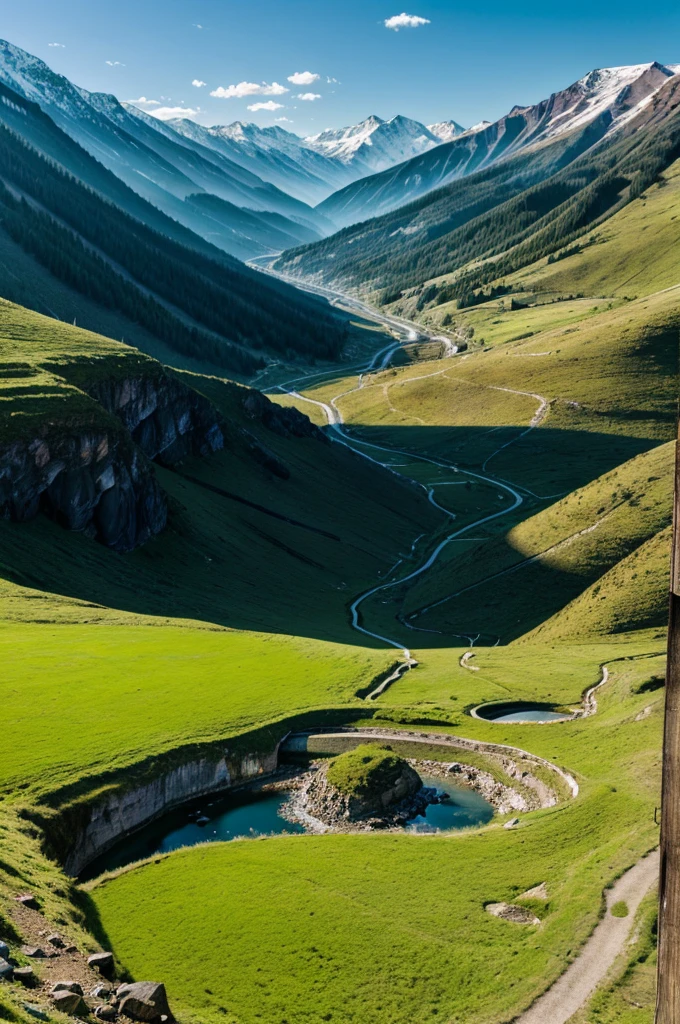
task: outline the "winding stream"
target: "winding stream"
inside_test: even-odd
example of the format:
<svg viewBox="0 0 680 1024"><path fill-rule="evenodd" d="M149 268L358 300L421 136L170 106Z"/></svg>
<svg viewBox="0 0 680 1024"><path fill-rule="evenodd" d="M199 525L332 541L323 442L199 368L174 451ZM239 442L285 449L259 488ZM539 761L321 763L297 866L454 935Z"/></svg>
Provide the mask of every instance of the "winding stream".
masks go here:
<svg viewBox="0 0 680 1024"><path fill-rule="evenodd" d="M449 544L474 529L513 512L524 502L523 494L512 485L497 478L467 470L461 470L453 463L416 454L394 447L383 446L353 438L347 431L337 402L342 398L364 387L364 373L387 368L395 352L405 343L412 342L420 336L415 327L359 304L364 312L390 327L401 335L401 341L394 342L377 352L360 372L356 386L337 394L327 403L306 397L297 389L300 384L322 376L318 373L292 379L277 386L278 390L300 400L317 406L324 412L333 440L350 448L358 454L392 472L397 471L361 449L367 448L389 454L401 454L407 458L456 472L494 486L508 494L512 503L500 510L484 516L448 534L435 548L422 565L401 578L374 586L361 593L350 605L351 625L355 630L389 645L402 650L405 660L404 670L417 664L402 641L375 632L362 625L359 607L370 597L415 579L430 569ZM527 428L488 457L482 468L499 452L540 425L548 410L548 400L543 396L527 392L512 392L518 394L529 395L539 403L538 408ZM434 497L434 486L421 485L426 490L429 501L452 519L455 515L437 503ZM418 627L403 619L403 626L415 631L439 632ZM474 636L459 634L472 647L481 634ZM352 300L330 292L337 299L344 298L351 305L358 305ZM323 294L324 290L310 288ZM299 285L295 279L289 279Z"/></svg>

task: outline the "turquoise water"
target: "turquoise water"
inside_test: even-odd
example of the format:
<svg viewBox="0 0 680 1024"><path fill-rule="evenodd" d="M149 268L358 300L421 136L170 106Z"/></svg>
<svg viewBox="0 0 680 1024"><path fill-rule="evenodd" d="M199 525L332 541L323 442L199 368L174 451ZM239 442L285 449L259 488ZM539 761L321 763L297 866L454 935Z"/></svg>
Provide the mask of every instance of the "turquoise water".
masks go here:
<svg viewBox="0 0 680 1024"><path fill-rule="evenodd" d="M474 790L459 786L448 780L421 775L424 785L436 788L439 793L443 791L449 794L450 799L442 803L428 805L424 815L412 819L405 827L405 831L424 833L458 830L487 823L492 817L494 812L493 806Z"/></svg>
<svg viewBox="0 0 680 1024"><path fill-rule="evenodd" d="M571 715L554 711L552 706L548 704L513 702L507 702L494 705L481 706L476 709L476 714L485 720L500 723L527 722L543 723L568 719Z"/></svg>
<svg viewBox="0 0 680 1024"><path fill-rule="evenodd" d="M533 709L535 710L526 710L512 713L493 718L493 722L546 722L564 720L569 716L550 711Z"/></svg>
<svg viewBox="0 0 680 1024"><path fill-rule="evenodd" d="M288 792L259 794L244 791L176 809L122 840L86 868L80 879L91 879L106 871L114 870L147 857L206 842L227 841L237 838L277 834L299 834L307 831L303 825L288 821L280 812L288 797ZM424 785L449 793L450 800L440 804L429 805L424 815L411 820L404 828L411 832L431 832L455 830L485 823L493 817L493 807L480 795L446 780L422 776Z"/></svg>

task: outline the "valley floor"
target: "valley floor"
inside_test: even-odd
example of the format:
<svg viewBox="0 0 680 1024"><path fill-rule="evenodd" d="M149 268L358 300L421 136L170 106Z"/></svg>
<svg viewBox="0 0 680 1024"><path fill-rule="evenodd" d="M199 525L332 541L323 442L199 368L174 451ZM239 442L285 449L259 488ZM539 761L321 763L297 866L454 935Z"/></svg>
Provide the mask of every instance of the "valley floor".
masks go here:
<svg viewBox="0 0 680 1024"><path fill-rule="evenodd" d="M657 846L668 554L672 503L678 309L677 293L660 290L638 300L548 325L524 339L454 354L447 347L418 361L406 327L400 344L383 332L355 369L293 374L283 366L266 380L273 401L309 412L333 440L321 451L268 439L289 461L299 492L264 479L233 454L216 457L204 475L160 471L178 506L172 535L115 564L99 552L95 570L80 536L60 536L62 587L53 566L15 550L19 532L45 553L59 528L42 522L2 529L5 673L3 697L11 754L2 764L3 894L35 889L49 918L84 946L112 948L121 972L164 980L179 1020L239 1024L402 1024L534 1021L530 1005L575 962L603 914L605 889ZM578 796L563 791L556 806L523 813L515 828L499 815L479 829L448 835L297 835L209 844L158 857L81 887L69 881L39 846L36 824L50 837L47 853L59 852L102 794L146 780L157 762L175 767L210 750L244 759L274 744L289 728L351 724L443 734L524 749L567 771L578 782ZM594 996L582 1022L651 1023L651 902L643 901L634 933L639 955L628 963L627 947ZM483 702L531 701L573 710L602 678L595 713L548 725L486 721L468 713ZM232 521L244 538L224 560L226 505L197 484L249 480L260 489L259 507ZM485 907L504 900L530 910L541 924L518 924L492 916ZM277 525L260 510L273 487L294 524ZM418 662L384 689L379 685L401 660ZM178 551L188 569L182 583L167 568ZM205 393L235 407L215 380L206 380ZM302 495L311 495L303 521L315 529L301 541ZM6 898L4 932L11 933L12 901ZM234 574L239 600L221 591ZM342 495L339 474L355 488ZM259 604L264 578L270 595Z"/></svg>

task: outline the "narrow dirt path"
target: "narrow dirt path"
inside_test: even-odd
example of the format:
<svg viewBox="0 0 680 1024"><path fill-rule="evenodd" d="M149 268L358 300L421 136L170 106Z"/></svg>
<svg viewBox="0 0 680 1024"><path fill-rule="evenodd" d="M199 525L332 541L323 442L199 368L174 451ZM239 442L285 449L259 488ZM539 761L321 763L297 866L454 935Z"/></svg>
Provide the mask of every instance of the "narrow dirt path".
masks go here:
<svg viewBox="0 0 680 1024"><path fill-rule="evenodd" d="M632 929L636 912L643 898L657 881L659 872L659 854L657 849L646 856L619 878L611 890L606 891L606 912L578 956L550 989L537 999L529 1009L514 1019L515 1024L565 1024L584 1004L603 980L618 955L624 948ZM628 905L629 915L623 918L613 917L611 907L620 900Z"/></svg>

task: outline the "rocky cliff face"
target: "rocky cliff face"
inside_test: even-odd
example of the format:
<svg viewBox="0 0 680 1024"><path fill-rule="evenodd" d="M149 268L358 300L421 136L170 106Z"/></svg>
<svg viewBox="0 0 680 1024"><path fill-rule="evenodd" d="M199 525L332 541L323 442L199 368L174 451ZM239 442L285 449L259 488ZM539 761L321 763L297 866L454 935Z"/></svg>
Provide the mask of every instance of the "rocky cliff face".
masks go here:
<svg viewBox="0 0 680 1024"><path fill-rule="evenodd" d="M51 434L47 436L10 442L0 448L0 516L19 522L27 521L41 511L68 529L81 531L120 552L129 551L163 529L167 519L167 505L152 468L145 457L121 432L94 429Z"/></svg>
<svg viewBox="0 0 680 1024"><path fill-rule="evenodd" d="M328 443L328 436L320 429L305 415L294 407L283 407L271 401L267 396L256 390L248 390L242 402L244 410L249 417L262 423L268 430L283 437L312 438Z"/></svg>
<svg viewBox="0 0 680 1024"><path fill-rule="evenodd" d="M77 876L86 865L124 836L174 807L194 798L225 789L276 769L278 746L269 753L248 755L235 759L221 758L217 760L201 759L181 765L143 785L121 792L113 792L101 802L92 806L88 821L83 829L75 836L64 865L66 872Z"/></svg>
<svg viewBox="0 0 680 1024"><path fill-rule="evenodd" d="M188 455L206 455L224 447L224 437L217 412L203 396L163 372L122 378L101 379L90 385L80 386L100 407L120 420L123 430L93 404L88 426L78 427L71 423L49 423L38 436L13 440L0 447L0 516L21 523L43 512L69 530L79 531L118 551L127 553L164 529L167 519L167 503L149 460L153 459L164 465L171 465Z"/></svg>
<svg viewBox="0 0 680 1024"><path fill-rule="evenodd" d="M203 456L224 448L224 437L217 412L206 398L174 378L158 374L117 380L105 379L85 387L86 391L109 412L119 418L146 456L164 465L172 465L188 455Z"/></svg>

